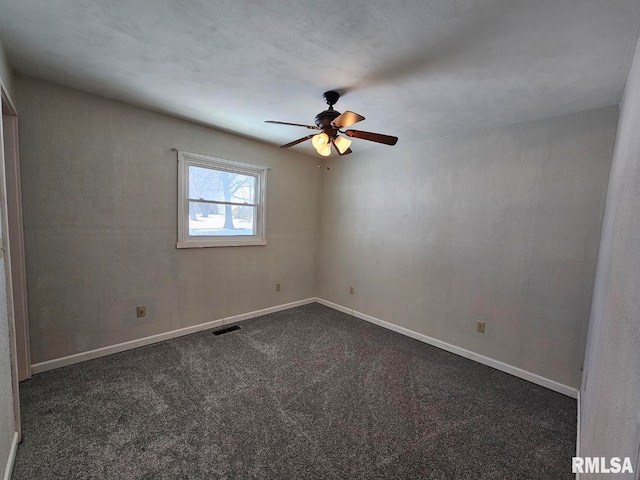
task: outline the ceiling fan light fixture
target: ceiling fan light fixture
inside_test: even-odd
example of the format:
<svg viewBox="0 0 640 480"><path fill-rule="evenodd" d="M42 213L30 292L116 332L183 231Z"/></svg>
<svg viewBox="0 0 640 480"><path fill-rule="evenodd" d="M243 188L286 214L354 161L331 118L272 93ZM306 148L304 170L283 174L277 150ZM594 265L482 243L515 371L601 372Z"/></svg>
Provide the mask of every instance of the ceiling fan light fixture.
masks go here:
<svg viewBox="0 0 640 480"><path fill-rule="evenodd" d="M319 148L317 150L319 154L326 157L331 155L331 148L329 144L322 146Z"/></svg>
<svg viewBox="0 0 640 480"><path fill-rule="evenodd" d="M329 145L329 138L327 134L323 132L314 136L313 135L312 142L313 146L320 152L320 149L324 147Z"/></svg>
<svg viewBox="0 0 640 480"><path fill-rule="evenodd" d="M352 142L352 141L344 137L337 136L334 141L336 147L340 153L342 155L350 146Z"/></svg>

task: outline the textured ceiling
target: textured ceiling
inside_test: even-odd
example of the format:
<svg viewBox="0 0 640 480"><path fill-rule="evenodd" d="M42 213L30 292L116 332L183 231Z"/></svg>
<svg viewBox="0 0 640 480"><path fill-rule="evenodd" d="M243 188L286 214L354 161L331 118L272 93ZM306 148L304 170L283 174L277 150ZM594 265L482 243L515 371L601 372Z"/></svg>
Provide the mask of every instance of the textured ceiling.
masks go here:
<svg viewBox="0 0 640 480"><path fill-rule="evenodd" d="M620 101L638 35L640 0L458 0L396 1L370 0L301 2L292 0L250 1L172 0L0 0L0 36L10 63L17 72L171 114L277 144L287 142L307 134L306 129L264 124L267 119L312 124L315 115L326 107L321 96L325 90L340 89L344 94L336 106L338 111L351 110L368 117L356 128L399 136L400 144L422 138L468 132L481 127L509 124L611 105ZM358 149L386 147L356 139ZM294 148L313 153L309 143Z"/></svg>

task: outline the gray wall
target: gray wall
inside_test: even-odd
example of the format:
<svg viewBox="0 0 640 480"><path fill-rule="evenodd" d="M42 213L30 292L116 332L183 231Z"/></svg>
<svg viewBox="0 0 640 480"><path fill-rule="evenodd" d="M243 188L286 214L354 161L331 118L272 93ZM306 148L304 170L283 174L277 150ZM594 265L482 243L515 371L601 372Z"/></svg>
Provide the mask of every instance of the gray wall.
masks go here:
<svg viewBox="0 0 640 480"><path fill-rule="evenodd" d="M640 441L640 134L640 46L636 54L621 107L619 124L610 178L597 274L595 283L582 394L581 426L581 456L631 457L636 470ZM633 480L633 473L614 477Z"/></svg>
<svg viewBox="0 0 640 480"><path fill-rule="evenodd" d="M21 165L32 359L35 363L314 296L314 271L320 172L315 159L295 152L282 150L216 130L30 78L16 76L15 85L20 116ZM177 249L177 156L172 148L270 167L267 197L267 246L190 249ZM147 316L137 320L134 307L139 304L147 305ZM275 282L282 283L282 290L275 293Z"/></svg>
<svg viewBox="0 0 640 480"><path fill-rule="evenodd" d="M6 58L2 44L0 42L0 78L5 88L13 100L13 74Z"/></svg>
<svg viewBox="0 0 640 480"><path fill-rule="evenodd" d="M13 396L12 392L13 388L10 357L9 335L5 291L5 277L4 268L0 272L0 302L2 305L0 319L0 475L4 472L15 430L13 404ZM8 89L12 86L11 79L12 75L6 62L1 43L0 46L0 78L10 95L12 92ZM2 137L0 134L0 142Z"/></svg>
<svg viewBox="0 0 640 480"><path fill-rule="evenodd" d="M330 161L324 175L317 293L319 297L576 388L579 386L608 177L617 122L617 106L572 115L480 131L472 135L434 139L391 147L381 146ZM476 321L486 321L486 334L476 333ZM349 286L355 286L355 295L349 295Z"/></svg>

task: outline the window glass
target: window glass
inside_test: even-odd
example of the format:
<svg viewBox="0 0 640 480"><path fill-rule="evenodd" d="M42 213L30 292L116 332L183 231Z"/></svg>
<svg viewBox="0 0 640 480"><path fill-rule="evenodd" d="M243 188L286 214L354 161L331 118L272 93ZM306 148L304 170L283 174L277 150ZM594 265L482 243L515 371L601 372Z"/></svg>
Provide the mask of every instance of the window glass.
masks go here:
<svg viewBox="0 0 640 480"><path fill-rule="evenodd" d="M178 248L188 247L245 245L257 245L266 244L264 215L265 207L266 167L243 164L179 151L179 235Z"/></svg>

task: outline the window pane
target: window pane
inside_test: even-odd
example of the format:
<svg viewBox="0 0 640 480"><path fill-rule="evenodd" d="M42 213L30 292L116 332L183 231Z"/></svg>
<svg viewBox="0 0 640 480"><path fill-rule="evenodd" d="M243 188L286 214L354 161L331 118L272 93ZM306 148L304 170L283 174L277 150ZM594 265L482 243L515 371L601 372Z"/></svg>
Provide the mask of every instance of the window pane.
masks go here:
<svg viewBox="0 0 640 480"><path fill-rule="evenodd" d="M211 204L199 202L189 202L189 236L250 236L256 234L255 225L256 207L224 205Z"/></svg>
<svg viewBox="0 0 640 480"><path fill-rule="evenodd" d="M178 235L177 248L259 245L266 245L265 191L268 168L180 151L178 155L178 208Z"/></svg>
<svg viewBox="0 0 640 480"><path fill-rule="evenodd" d="M203 167L193 166L189 166L189 198L213 201L218 201L255 204L256 177L248 175L227 172Z"/></svg>

